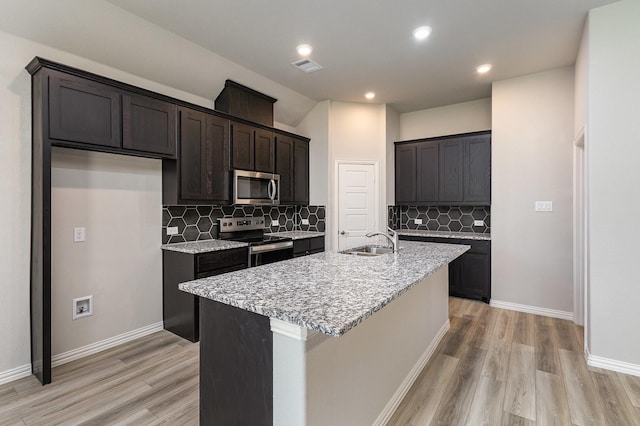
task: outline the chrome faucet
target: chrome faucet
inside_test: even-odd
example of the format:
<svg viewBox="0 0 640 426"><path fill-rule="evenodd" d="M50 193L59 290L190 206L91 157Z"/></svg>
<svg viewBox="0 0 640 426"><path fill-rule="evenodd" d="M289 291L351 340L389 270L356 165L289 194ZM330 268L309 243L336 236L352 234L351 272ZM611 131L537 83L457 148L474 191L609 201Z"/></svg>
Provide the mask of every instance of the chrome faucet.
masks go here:
<svg viewBox="0 0 640 426"><path fill-rule="evenodd" d="M389 233L389 234L381 232L375 232L367 233L365 236L370 238L378 235L386 237L389 241L391 243L393 250L394 253L398 253L398 247L399 241L397 232L392 229L389 226L387 229Z"/></svg>

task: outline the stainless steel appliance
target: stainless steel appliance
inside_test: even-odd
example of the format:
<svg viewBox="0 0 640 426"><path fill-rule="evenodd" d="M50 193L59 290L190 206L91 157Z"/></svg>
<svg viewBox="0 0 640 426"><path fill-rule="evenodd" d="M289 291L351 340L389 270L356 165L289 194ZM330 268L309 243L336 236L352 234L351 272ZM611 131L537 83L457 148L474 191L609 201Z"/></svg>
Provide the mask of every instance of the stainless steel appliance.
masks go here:
<svg viewBox="0 0 640 426"><path fill-rule="evenodd" d="M243 218L224 218L218 219L219 239L245 242L249 242L249 266L252 267L284 260L293 258L293 241L286 238L265 235L265 219L262 217L245 217Z"/></svg>
<svg viewBox="0 0 640 426"><path fill-rule="evenodd" d="M234 170L233 191L234 204L274 205L279 205L280 185L280 177L278 174L239 170Z"/></svg>

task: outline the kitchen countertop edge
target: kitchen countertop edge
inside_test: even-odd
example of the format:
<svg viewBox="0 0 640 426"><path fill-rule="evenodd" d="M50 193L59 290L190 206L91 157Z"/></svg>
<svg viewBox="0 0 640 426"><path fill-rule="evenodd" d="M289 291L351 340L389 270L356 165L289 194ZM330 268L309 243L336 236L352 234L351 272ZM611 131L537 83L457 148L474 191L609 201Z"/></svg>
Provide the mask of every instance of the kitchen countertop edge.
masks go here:
<svg viewBox="0 0 640 426"><path fill-rule="evenodd" d="M211 240L204 240L180 243L165 244L161 246L162 250L172 251L190 254L198 254L232 249L237 248L248 247L248 243L225 240L209 239Z"/></svg>

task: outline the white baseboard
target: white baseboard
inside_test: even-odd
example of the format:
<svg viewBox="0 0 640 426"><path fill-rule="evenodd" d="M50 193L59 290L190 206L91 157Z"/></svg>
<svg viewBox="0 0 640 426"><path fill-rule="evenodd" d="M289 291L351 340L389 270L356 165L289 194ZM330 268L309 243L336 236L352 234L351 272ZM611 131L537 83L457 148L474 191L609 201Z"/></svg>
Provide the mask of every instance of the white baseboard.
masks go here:
<svg viewBox="0 0 640 426"><path fill-rule="evenodd" d="M573 312L569 312L533 306L495 300L491 298L490 306L498 308L539 315L567 320L574 321L574 316Z"/></svg>
<svg viewBox="0 0 640 426"><path fill-rule="evenodd" d="M625 362L606 358L598 356L592 355L585 349L585 355L587 363L590 366L614 371L630 375L639 376L640 378L640 365Z"/></svg>
<svg viewBox="0 0 640 426"><path fill-rule="evenodd" d="M52 368L102 351L127 342L163 330L163 322L161 321L135 330L133 330L92 344L91 344L78 348L56 355L52 356Z"/></svg>
<svg viewBox="0 0 640 426"><path fill-rule="evenodd" d="M415 381L430 359L438 345L450 327L450 322L448 319L443 325L420 358L403 381L383 410L373 424L375 426L381 425L386 425Z"/></svg>
<svg viewBox="0 0 640 426"><path fill-rule="evenodd" d="M27 364L22 366L11 369L0 373L0 385L14 381L28 376L32 374L31 364Z"/></svg>

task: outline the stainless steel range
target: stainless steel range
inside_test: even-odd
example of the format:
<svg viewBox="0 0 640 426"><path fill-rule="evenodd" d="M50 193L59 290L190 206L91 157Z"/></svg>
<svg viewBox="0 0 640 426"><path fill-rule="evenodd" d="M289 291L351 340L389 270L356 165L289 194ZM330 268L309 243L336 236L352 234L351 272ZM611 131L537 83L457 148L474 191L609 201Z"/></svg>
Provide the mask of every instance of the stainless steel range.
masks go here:
<svg viewBox="0 0 640 426"><path fill-rule="evenodd" d="M219 239L236 241L249 243L249 266L252 267L293 258L293 241L286 238L265 235L265 221L264 217L245 217L241 218L222 218L218 220Z"/></svg>

